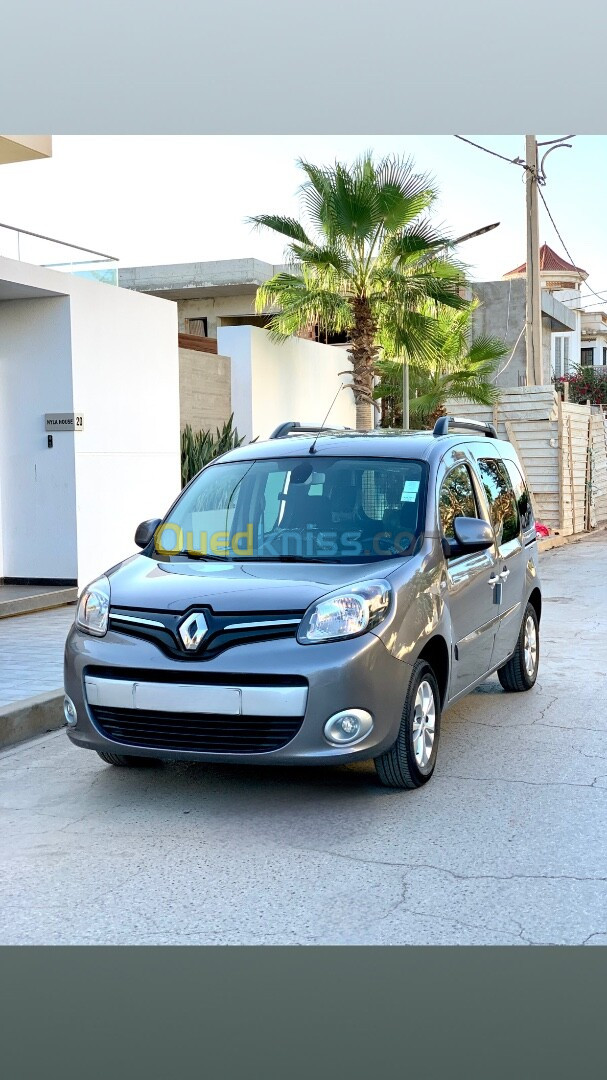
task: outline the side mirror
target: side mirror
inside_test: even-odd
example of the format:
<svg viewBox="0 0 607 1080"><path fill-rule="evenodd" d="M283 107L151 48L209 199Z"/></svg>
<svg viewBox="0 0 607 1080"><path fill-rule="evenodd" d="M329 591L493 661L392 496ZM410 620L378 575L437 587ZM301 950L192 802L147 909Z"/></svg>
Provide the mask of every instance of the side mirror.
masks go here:
<svg viewBox="0 0 607 1080"><path fill-rule="evenodd" d="M486 550L494 544L494 535L491 526L482 519L459 516L454 519L453 526L458 551L463 554Z"/></svg>
<svg viewBox="0 0 607 1080"><path fill-rule="evenodd" d="M134 539L137 546L142 549L148 545L152 539L156 530L161 523L161 519L149 519L139 524L136 530Z"/></svg>

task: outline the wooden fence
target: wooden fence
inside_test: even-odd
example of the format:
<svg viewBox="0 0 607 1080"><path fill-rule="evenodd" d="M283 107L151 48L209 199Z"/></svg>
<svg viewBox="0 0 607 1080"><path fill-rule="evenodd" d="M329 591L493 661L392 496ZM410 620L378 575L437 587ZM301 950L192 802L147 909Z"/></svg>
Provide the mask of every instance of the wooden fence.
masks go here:
<svg viewBox="0 0 607 1080"><path fill-rule="evenodd" d="M607 524L607 422L603 414L589 407L562 401L551 386L504 388L499 403L492 409L465 402L449 402L446 409L450 414L494 423L500 436L512 442L524 465L531 490L536 518L563 536Z"/></svg>

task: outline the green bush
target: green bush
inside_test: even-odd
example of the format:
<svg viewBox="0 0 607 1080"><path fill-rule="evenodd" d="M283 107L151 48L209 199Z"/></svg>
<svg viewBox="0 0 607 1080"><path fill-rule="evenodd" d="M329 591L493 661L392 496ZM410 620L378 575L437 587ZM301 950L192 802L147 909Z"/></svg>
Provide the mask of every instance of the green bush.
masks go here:
<svg viewBox="0 0 607 1080"><path fill-rule="evenodd" d="M193 431L190 425L186 425L181 434L181 478L183 487L207 464L215 458L241 445L245 438L239 437L237 429L233 427L233 413L220 429L218 427L214 436L210 431Z"/></svg>

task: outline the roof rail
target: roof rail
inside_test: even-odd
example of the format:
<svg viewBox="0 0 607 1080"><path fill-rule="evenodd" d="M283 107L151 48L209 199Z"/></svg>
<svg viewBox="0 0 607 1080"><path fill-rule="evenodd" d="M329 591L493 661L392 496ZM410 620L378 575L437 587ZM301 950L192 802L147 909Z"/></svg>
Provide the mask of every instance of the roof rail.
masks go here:
<svg viewBox="0 0 607 1080"><path fill-rule="evenodd" d="M295 421L289 421L278 425L269 437L271 439L285 438L291 435L306 434L334 433L354 430L346 427L325 427L305 424Z"/></svg>
<svg viewBox="0 0 607 1080"><path fill-rule="evenodd" d="M473 431L491 438L497 439L498 435L495 426L490 423L471 420L450 416L442 416L436 422L433 431L434 438L449 434L449 428L456 428Z"/></svg>

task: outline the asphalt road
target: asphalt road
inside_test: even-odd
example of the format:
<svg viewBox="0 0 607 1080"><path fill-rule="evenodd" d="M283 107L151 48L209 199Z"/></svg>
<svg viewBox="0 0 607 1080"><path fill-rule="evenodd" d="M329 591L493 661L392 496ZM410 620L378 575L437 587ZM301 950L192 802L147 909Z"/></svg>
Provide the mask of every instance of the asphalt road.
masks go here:
<svg viewBox="0 0 607 1080"><path fill-rule="evenodd" d="M545 592L540 677L532 693L507 696L494 679L444 715L439 763L431 784L415 793L390 792L379 787L371 765L330 770L169 765L138 772L106 767L95 754L74 749L62 731L0 754L0 943L281 944L607 944L607 532L541 556Z"/></svg>

